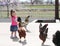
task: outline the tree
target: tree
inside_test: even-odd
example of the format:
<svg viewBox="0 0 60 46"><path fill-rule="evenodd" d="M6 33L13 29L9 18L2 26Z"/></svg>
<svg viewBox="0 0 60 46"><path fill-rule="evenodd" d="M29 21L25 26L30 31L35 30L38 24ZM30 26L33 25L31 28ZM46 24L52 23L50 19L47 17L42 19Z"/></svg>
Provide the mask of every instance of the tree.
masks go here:
<svg viewBox="0 0 60 46"><path fill-rule="evenodd" d="M6 4L7 8L7 17L9 17L9 6L10 0L7 0L7 6Z"/></svg>
<svg viewBox="0 0 60 46"><path fill-rule="evenodd" d="M43 0L34 0L33 3L38 4L38 3L42 4L43 2Z"/></svg>
<svg viewBox="0 0 60 46"><path fill-rule="evenodd" d="M47 0L47 4L49 4L49 1L51 0Z"/></svg>
<svg viewBox="0 0 60 46"><path fill-rule="evenodd" d="M51 0L51 4L53 4L52 0Z"/></svg>
<svg viewBox="0 0 60 46"><path fill-rule="evenodd" d="M34 1L35 0L30 0L30 1L33 6Z"/></svg>

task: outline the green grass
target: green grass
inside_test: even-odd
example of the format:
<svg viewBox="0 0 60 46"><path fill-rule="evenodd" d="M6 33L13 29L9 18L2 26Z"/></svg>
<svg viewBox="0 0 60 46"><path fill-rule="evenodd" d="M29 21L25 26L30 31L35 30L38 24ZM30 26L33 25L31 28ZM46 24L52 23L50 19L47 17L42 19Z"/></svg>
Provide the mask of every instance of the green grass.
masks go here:
<svg viewBox="0 0 60 46"><path fill-rule="evenodd" d="M34 11L30 12L22 11L24 12L19 11L21 12L16 12L17 16L24 17L28 16L29 15L33 17L54 17L55 14L54 11L38 11L32 12ZM0 12L0 18L3 17L7 17L7 12ZM59 11L59 13L60 13L60 12Z"/></svg>
<svg viewBox="0 0 60 46"><path fill-rule="evenodd" d="M55 9L55 6L53 5L24 5L28 8L46 8ZM60 10L60 5L59 8Z"/></svg>
<svg viewBox="0 0 60 46"><path fill-rule="evenodd" d="M55 6L51 5L50 6L48 5L49 6L43 5L26 5L26 7L31 8L55 8Z"/></svg>
<svg viewBox="0 0 60 46"><path fill-rule="evenodd" d="M30 12L22 11L24 12L16 12L17 16L24 17L29 16L27 15L31 15L33 17L53 17L54 16L54 12L52 11L47 12L49 11L43 11L45 12L41 11L40 12L38 11L32 12L34 11ZM7 17L7 12L0 12L0 18L3 17Z"/></svg>
<svg viewBox="0 0 60 46"><path fill-rule="evenodd" d="M55 14L54 11L44 11L36 10L38 11L33 10L30 12L27 10L23 10L15 12L17 13L17 16L24 17L29 16L27 15L31 15L33 17L43 17L41 18L46 17L47 18L48 17L49 18L54 17ZM48 9L49 8L54 9L56 7L52 5L46 5L48 6L44 5L45 6L41 5L26 5L24 6L31 9L32 8L47 8ZM4 12L0 11L0 18L3 17L3 18L7 17L7 12L2 11ZM59 15L60 17L60 13L59 11ZM5 8L0 7L3 9ZM59 5L59 7L60 7L60 6Z"/></svg>
<svg viewBox="0 0 60 46"><path fill-rule="evenodd" d="M47 17L45 18L49 17L47 18L54 17L54 12L52 11L48 11L50 12L46 11L43 12L43 11L38 12L40 11L36 11L34 12L29 12L31 13L27 12L17 12L17 15L21 17L27 17L25 16L29 15L33 17Z"/></svg>
<svg viewBox="0 0 60 46"><path fill-rule="evenodd" d="M6 18L7 16L7 12L0 12L0 18Z"/></svg>

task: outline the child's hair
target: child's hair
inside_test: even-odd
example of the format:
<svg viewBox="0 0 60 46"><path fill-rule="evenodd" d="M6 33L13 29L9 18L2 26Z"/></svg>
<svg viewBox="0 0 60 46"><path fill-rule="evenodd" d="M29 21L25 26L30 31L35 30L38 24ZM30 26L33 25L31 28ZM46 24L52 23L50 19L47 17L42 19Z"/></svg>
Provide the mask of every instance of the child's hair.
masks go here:
<svg viewBox="0 0 60 46"><path fill-rule="evenodd" d="M15 11L13 10L10 11L11 17L13 17L12 14L13 13L15 13Z"/></svg>

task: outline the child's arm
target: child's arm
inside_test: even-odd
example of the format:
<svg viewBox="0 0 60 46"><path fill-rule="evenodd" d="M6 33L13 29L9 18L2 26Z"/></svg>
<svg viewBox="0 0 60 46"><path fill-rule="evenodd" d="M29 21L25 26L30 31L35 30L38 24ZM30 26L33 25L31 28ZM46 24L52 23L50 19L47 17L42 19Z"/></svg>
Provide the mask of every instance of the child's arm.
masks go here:
<svg viewBox="0 0 60 46"><path fill-rule="evenodd" d="M16 23L17 21L17 16L15 19Z"/></svg>

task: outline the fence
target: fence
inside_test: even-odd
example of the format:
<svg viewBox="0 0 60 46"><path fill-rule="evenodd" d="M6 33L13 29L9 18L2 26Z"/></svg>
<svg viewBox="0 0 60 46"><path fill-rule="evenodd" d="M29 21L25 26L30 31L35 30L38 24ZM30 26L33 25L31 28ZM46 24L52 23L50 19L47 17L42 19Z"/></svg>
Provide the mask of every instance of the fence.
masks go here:
<svg viewBox="0 0 60 46"><path fill-rule="evenodd" d="M31 17L35 17L35 18L47 18L47 19L54 19L55 16L55 8L54 8L55 7L54 5L48 6L47 5L44 6L44 5L41 5L41 6L37 5L36 6L34 5L34 6L31 6L31 5L28 6L28 5L18 5L18 6L15 6L14 5L12 6L12 5L9 5L9 14L11 9L15 9L16 10L17 16L20 16L20 17L26 17L26 16L30 15ZM8 15L7 14L8 13L7 11L7 7L6 6L0 6L0 18L6 18ZM10 14L9 15L10 15Z"/></svg>

